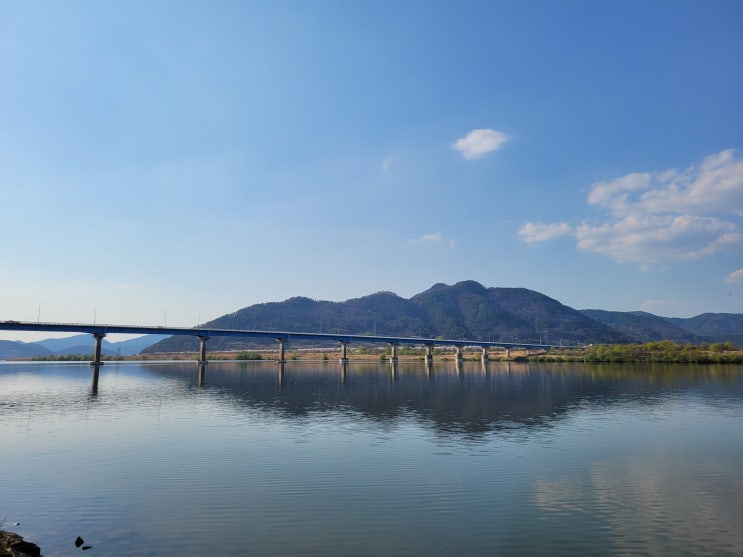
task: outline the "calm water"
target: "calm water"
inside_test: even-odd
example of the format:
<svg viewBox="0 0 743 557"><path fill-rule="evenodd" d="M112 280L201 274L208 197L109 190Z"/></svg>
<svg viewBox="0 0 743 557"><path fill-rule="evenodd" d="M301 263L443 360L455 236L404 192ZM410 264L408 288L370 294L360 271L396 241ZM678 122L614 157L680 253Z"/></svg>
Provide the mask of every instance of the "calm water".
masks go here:
<svg viewBox="0 0 743 557"><path fill-rule="evenodd" d="M92 393L89 365L0 363L0 521L40 545L46 557L79 554L73 543L78 534L94 547L90 555L416 556L422 555L743 555L743 366L612 366L491 364L486 374L478 364L466 363L461 373L443 361L427 375L422 363L401 364L393 375L388 364L351 363L344 376L338 363L288 363L281 377L276 363L210 363L203 386L199 386L197 364L106 364L101 370L97 393Z"/></svg>

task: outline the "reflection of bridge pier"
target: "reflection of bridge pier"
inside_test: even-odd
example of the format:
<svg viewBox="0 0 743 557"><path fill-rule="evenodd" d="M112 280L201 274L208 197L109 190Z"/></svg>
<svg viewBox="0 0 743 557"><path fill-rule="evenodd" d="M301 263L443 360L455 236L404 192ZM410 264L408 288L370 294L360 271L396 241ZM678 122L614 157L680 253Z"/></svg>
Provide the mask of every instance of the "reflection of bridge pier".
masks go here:
<svg viewBox="0 0 743 557"><path fill-rule="evenodd" d="M91 391L91 395L97 395L98 389L99 376L100 364L95 364L95 362L92 366L92 378Z"/></svg>
<svg viewBox="0 0 743 557"><path fill-rule="evenodd" d="M205 372L206 368L205 361L200 361L198 364L198 386L203 386L205 381Z"/></svg>
<svg viewBox="0 0 743 557"><path fill-rule="evenodd" d="M279 388L283 387L285 378L284 376L285 374L285 364L280 362L279 361L278 368L278 384Z"/></svg>

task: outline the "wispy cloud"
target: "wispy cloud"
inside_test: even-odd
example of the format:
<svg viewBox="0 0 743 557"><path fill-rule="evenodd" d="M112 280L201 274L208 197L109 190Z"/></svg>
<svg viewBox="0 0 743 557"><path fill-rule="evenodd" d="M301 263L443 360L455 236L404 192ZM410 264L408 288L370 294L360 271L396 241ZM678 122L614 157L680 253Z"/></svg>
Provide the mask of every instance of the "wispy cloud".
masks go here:
<svg viewBox="0 0 743 557"><path fill-rule="evenodd" d="M456 247L456 242L450 239L446 239L442 233L438 232L437 233L427 234L422 235L416 238L413 238L408 241L409 244L424 244L441 246Z"/></svg>
<svg viewBox="0 0 743 557"><path fill-rule="evenodd" d="M667 311L671 311L679 306L679 303L676 301L668 299L649 299L640 304L640 308L644 311L652 313Z"/></svg>
<svg viewBox="0 0 743 557"><path fill-rule="evenodd" d="M727 275L724 280L727 283L732 283L743 282L743 267Z"/></svg>
<svg viewBox="0 0 743 557"><path fill-rule="evenodd" d="M540 243L561 236L570 234L574 231L571 226L565 223L538 223L526 222L521 228L519 232L527 243Z"/></svg>
<svg viewBox="0 0 743 557"><path fill-rule="evenodd" d="M452 146L456 150L460 152L465 159L472 160L479 158L490 152L500 149L510 138L507 134L493 129L474 129L465 136L457 140Z"/></svg>
<svg viewBox="0 0 743 557"><path fill-rule="evenodd" d="M564 223L548 223L526 222L518 232L526 243L535 244L560 236L571 235L577 240L577 246L581 249L606 255L619 262L632 262L644 265L660 265L672 262L696 260L721 252L736 249L743 245L743 235L734 220L743 214L743 161L736 159L734 151L728 150L707 157L699 166L692 166L682 171L673 169L662 172L629 174L612 181L595 183L587 195L587 203L605 211L603 222L587 221L575 226Z"/></svg>

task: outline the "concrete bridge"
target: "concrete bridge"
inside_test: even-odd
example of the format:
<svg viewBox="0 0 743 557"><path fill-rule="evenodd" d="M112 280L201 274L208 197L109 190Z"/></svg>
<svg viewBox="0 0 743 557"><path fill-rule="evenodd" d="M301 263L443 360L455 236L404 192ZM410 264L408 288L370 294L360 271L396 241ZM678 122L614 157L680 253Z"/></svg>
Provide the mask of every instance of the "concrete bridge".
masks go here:
<svg viewBox="0 0 743 557"><path fill-rule="evenodd" d="M398 362L397 350L400 345L422 346L426 348L425 363L430 363L433 358L432 351L435 346L449 346L455 348L457 361L462 361L462 349L466 346L477 346L481 348L483 361L488 361L488 348L510 349L536 350L546 350L559 347L555 345L512 342L495 342L465 339L436 339L428 338L314 333L303 332L226 329L199 327L192 328L126 325L57 323L10 321L1 321L0 331L52 332L89 333L95 338L95 346L91 365L102 365L101 352L102 339L109 334L134 334L185 335L197 337L200 342L198 363L203 364L207 362L206 343L211 337L233 337L273 339L279 343L279 363L285 363L285 346L288 342L300 340L331 341L340 343L340 363L347 363L348 357L347 346L352 343L375 343L386 344L391 347L390 362Z"/></svg>

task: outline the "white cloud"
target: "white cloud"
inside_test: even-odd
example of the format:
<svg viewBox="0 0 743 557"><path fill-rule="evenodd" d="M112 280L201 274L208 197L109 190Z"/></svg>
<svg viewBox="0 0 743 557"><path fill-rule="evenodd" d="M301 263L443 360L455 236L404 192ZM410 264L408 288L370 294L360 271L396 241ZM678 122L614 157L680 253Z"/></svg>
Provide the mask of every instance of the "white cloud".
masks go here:
<svg viewBox="0 0 743 557"><path fill-rule="evenodd" d="M631 262L649 264L662 264L674 261L685 261L696 260L733 247L743 242L743 235L737 231L736 226L732 223L709 217L658 215L630 215L620 220L609 222L599 225L583 224L576 228L577 246L581 249L607 255L618 262Z"/></svg>
<svg viewBox="0 0 743 557"><path fill-rule="evenodd" d="M474 129L468 133L465 137L459 139L451 146L456 150L460 152L465 159L472 160L479 158L490 152L500 149L510 138L507 134L493 129Z"/></svg>
<svg viewBox="0 0 743 557"><path fill-rule="evenodd" d="M588 195L588 202L593 205L597 205L608 209L615 214L621 214L627 209L628 205L629 192L647 189L650 183L651 178L650 174L633 173L622 177L611 182L600 182L594 185Z"/></svg>
<svg viewBox="0 0 743 557"><path fill-rule="evenodd" d="M651 212L662 212L702 214L716 213L743 216L743 160L735 160L734 150L726 150L706 158L699 168L691 167L680 173L668 172L655 176L658 187L651 189L642 195L636 204L644 210Z"/></svg>
<svg viewBox="0 0 743 557"><path fill-rule="evenodd" d="M632 173L612 181L595 183L587 195L588 203L604 210L608 213L602 222L585 222L575 227L562 223L525 223L519 231L526 243L537 243L568 234L576 238L578 248L606 255L619 262L631 262L643 265L663 265L671 262L696 260L743 246L743 236L734 218L743 215L743 161L736 159L731 149L707 157L699 167L692 166L681 172L674 169L652 173Z"/></svg>
<svg viewBox="0 0 743 557"><path fill-rule="evenodd" d="M572 227L565 223L553 224L526 222L517 233L524 238L524 241L528 243L536 243L543 242L561 236L574 233Z"/></svg>
<svg viewBox="0 0 743 557"><path fill-rule="evenodd" d="M733 272L726 276L724 280L726 283L730 283L743 282L743 267Z"/></svg>
<svg viewBox="0 0 743 557"><path fill-rule="evenodd" d="M425 244L442 246L447 245L450 247L456 247L456 242L453 240L446 240L443 234L439 232L435 233L427 234L409 240L408 243L413 244Z"/></svg>

